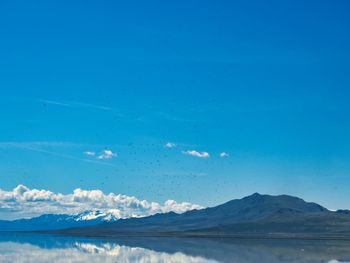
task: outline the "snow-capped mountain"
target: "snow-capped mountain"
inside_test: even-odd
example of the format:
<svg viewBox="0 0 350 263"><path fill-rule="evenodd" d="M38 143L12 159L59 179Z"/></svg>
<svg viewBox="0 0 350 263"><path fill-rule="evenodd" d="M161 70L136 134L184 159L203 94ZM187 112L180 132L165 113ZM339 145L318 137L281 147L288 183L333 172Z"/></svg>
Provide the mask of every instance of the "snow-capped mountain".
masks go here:
<svg viewBox="0 0 350 263"><path fill-rule="evenodd" d="M119 220L119 215L112 210L106 211L108 212L103 212L98 210L94 210L92 211L86 211L78 214L72 215L72 218L76 221L86 221L97 220L101 222L112 222L117 220L118 218Z"/></svg>
<svg viewBox="0 0 350 263"><path fill-rule="evenodd" d="M77 227L90 226L104 223L113 222L119 219L118 211L110 210L105 212L97 210L91 211L85 211L81 213L71 215L65 214L47 214L32 218L28 219L19 219L10 221L8 220L0 220L0 231L24 231L47 230L52 230L69 228L73 227Z"/></svg>

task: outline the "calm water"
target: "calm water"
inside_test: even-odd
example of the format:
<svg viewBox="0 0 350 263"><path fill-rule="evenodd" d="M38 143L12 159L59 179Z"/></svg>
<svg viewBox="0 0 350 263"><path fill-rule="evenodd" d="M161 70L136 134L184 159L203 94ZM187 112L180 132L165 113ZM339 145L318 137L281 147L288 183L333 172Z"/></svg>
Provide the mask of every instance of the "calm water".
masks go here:
<svg viewBox="0 0 350 263"><path fill-rule="evenodd" d="M327 262L331 263L342 262L350 262L350 242L310 241L279 241L216 239L191 239L169 238L128 238L112 240L103 240L82 238L42 235L18 234L8 234L0 232L0 263L13 262L99 262L129 263L140 262L145 263L186 262L217 262L258 263L291 262L299 263L308 262Z"/></svg>

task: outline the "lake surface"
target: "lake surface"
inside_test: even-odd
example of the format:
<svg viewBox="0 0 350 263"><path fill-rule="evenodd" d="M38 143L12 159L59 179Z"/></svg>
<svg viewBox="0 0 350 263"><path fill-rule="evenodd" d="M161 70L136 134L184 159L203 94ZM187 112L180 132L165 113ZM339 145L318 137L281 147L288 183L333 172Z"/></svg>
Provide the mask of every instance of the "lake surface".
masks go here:
<svg viewBox="0 0 350 263"><path fill-rule="evenodd" d="M293 262L298 263L315 263L326 262L330 263L345 262L350 262L350 241L318 241L254 240L187 238L140 238L98 239L45 235L0 233L0 263L15 262L69 262L99 262L128 263L164 263L168 262L173 263L178 262L195 263L199 262L222 263L272 263Z"/></svg>

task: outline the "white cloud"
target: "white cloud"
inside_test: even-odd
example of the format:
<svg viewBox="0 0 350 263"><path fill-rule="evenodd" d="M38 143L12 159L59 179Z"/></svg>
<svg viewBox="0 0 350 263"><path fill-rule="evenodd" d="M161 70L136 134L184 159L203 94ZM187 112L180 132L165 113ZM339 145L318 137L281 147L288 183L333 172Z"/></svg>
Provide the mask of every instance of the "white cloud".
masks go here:
<svg viewBox="0 0 350 263"><path fill-rule="evenodd" d="M109 159L117 156L117 154L112 152L111 150L103 150L100 155L97 156L98 159Z"/></svg>
<svg viewBox="0 0 350 263"><path fill-rule="evenodd" d="M228 157L229 157L229 154L225 152L221 152L220 155L221 158Z"/></svg>
<svg viewBox="0 0 350 263"><path fill-rule="evenodd" d="M98 155L96 152L92 151L85 151L83 154L87 156L93 157L97 157L95 158L102 160L106 159L110 159L117 156L117 154L110 150L105 150L101 151Z"/></svg>
<svg viewBox="0 0 350 263"><path fill-rule="evenodd" d="M51 150L52 148L63 147L82 147L83 145L73 143L69 142L56 142L34 141L32 142L0 142L0 149L19 149L29 151L36 152L61 158L84 162L101 165L114 167L114 165L109 163L104 162L97 160L93 160L85 158L81 158L71 155L66 154ZM87 152L83 153L86 155ZM94 152L90 152L90 154L92 153Z"/></svg>
<svg viewBox="0 0 350 263"><path fill-rule="evenodd" d="M181 153L185 154L201 158L206 158L210 157L209 153L207 152L200 152L193 150L186 150L188 151L184 151Z"/></svg>
<svg viewBox="0 0 350 263"><path fill-rule="evenodd" d="M175 148L177 145L175 143L167 142L164 146L164 147L169 148Z"/></svg>
<svg viewBox="0 0 350 263"><path fill-rule="evenodd" d="M189 210L202 208L201 206L186 202L179 203L173 200L164 201L164 204L137 199L136 197L112 193L105 194L100 190L85 190L78 188L73 191L73 193L67 194L56 193L46 190L31 189L23 185L19 185L11 191L5 191L0 189L0 212L8 218L14 218L31 217L49 213L56 214L73 214L88 210L99 210L103 212L107 212L113 210L115 215L121 218L140 217L161 213L173 211L177 213L181 213Z"/></svg>

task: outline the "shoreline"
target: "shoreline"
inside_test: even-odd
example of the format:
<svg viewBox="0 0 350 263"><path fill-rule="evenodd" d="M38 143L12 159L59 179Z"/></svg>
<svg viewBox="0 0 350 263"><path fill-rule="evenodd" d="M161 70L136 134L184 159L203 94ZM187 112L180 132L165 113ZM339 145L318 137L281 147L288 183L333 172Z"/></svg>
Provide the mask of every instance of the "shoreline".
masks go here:
<svg viewBox="0 0 350 263"><path fill-rule="evenodd" d="M127 238L125 237L134 238L196 238L200 239L204 238L213 239L226 239L249 240L306 240L315 241L319 240L340 241L350 241L350 236L330 235L309 235L293 234L295 235L287 234L263 234L259 235L247 234L228 234L188 233L130 233L92 234L72 232L58 231L5 231L8 233L18 233L51 235L79 237L100 238Z"/></svg>

